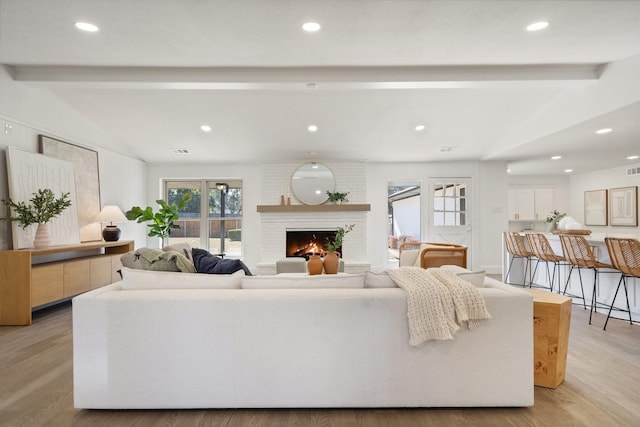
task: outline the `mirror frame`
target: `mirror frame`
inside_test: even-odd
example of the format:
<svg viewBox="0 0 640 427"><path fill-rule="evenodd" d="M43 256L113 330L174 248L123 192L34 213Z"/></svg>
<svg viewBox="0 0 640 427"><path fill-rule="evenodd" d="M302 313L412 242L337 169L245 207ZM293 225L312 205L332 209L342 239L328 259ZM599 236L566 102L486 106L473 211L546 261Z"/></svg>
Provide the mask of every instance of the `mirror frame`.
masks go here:
<svg viewBox="0 0 640 427"><path fill-rule="evenodd" d="M319 162L307 162L298 167L291 176L290 185L294 196L302 203L308 205L319 205L324 203L328 200L327 191L335 192L335 176L332 170L324 164Z"/></svg>

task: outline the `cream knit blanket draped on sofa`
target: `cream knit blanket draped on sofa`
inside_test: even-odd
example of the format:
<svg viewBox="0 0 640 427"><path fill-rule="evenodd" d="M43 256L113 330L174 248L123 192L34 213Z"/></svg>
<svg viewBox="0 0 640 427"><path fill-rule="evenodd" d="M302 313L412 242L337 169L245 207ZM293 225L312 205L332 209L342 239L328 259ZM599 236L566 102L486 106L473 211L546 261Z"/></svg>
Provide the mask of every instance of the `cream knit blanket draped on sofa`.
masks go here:
<svg viewBox="0 0 640 427"><path fill-rule="evenodd" d="M459 278L456 274L448 270L439 268L424 269L417 267L402 267L394 270L388 270L389 275L399 287L406 291L407 297L407 313L410 339L408 343L412 346L418 346L429 340L446 340L453 339L453 335L464 321L470 329L476 327L479 320L491 318L486 308L484 300L476 287L472 284Z"/></svg>

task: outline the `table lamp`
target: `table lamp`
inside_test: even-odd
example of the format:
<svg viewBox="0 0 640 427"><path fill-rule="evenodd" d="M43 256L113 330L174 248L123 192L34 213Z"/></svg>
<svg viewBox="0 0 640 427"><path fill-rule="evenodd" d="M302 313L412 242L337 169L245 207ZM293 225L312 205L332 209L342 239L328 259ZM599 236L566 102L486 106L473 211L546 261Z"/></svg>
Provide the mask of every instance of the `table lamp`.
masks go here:
<svg viewBox="0 0 640 427"><path fill-rule="evenodd" d="M103 229L102 234L104 241L118 241L122 231L116 226L112 224L126 222L127 218L118 206L112 205L105 205L96 218L96 222L106 223L110 223Z"/></svg>

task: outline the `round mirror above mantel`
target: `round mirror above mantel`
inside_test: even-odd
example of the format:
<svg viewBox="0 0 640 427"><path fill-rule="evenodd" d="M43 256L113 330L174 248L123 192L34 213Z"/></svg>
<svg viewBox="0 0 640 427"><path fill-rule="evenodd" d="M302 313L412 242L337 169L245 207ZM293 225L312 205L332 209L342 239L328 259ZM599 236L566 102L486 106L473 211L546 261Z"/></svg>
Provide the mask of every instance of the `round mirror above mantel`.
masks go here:
<svg viewBox="0 0 640 427"><path fill-rule="evenodd" d="M317 162L310 162L302 165L296 169L291 179L291 186L294 196L302 203L308 205L320 205L328 200L327 191L333 192L335 189L335 178L333 172L324 164Z"/></svg>

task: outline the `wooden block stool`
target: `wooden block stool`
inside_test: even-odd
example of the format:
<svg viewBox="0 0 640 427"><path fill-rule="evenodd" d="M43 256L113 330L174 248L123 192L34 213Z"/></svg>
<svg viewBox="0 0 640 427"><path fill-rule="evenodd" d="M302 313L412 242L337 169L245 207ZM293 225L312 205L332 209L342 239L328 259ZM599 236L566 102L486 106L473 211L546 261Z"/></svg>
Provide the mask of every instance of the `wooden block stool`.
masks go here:
<svg viewBox="0 0 640 427"><path fill-rule="evenodd" d="M524 289L534 296L534 384L543 387L556 388L564 381L566 370L566 361L568 349L570 323L572 303L572 299L540 289Z"/></svg>

